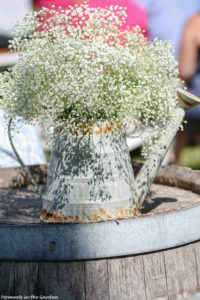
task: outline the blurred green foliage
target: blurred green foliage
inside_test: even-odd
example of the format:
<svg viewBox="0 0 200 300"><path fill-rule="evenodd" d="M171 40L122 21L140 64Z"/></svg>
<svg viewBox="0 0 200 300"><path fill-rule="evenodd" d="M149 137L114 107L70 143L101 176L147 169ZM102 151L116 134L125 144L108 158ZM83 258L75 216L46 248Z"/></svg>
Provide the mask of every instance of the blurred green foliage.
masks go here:
<svg viewBox="0 0 200 300"><path fill-rule="evenodd" d="M181 166L188 167L194 169L200 169L200 146L195 145L193 146L185 147L182 151L180 156L179 163Z"/></svg>
<svg viewBox="0 0 200 300"><path fill-rule="evenodd" d="M179 165L184 167L188 167L194 169L200 169L200 146L195 145L191 145L189 146L184 148L181 153L179 161ZM143 160L142 156L141 155L141 149L139 148L131 152L131 159L136 161L139 160Z"/></svg>
<svg viewBox="0 0 200 300"><path fill-rule="evenodd" d="M44 150L45 157L48 164L50 162L51 152L51 151Z"/></svg>

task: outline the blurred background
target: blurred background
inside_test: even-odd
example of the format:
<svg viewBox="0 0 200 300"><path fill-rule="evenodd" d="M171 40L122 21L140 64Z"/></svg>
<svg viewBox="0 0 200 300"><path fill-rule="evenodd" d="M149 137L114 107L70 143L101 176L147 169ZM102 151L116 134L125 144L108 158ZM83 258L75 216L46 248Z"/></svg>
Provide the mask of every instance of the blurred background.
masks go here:
<svg viewBox="0 0 200 300"><path fill-rule="evenodd" d="M170 40L173 45L175 58L179 61L180 78L184 81L183 85L187 86L189 91L200 97L200 4L200 0L163 0L161 1L155 0L92 0L88 3L95 6L97 5L118 3L128 7L127 13L128 15L128 25L134 26L137 24L143 27L146 31L145 35L151 40L157 37L162 40ZM0 0L0 72L7 70L9 66L15 64L18 58L17 53L8 53L9 40L13 38L9 30L13 25L27 13L35 9L39 9L44 6L48 7L50 3L65 8L70 4L80 3L82 1L64 0ZM171 148L167 155L166 164L177 164L195 169L200 169L200 105L189 110L185 119L187 122L184 126L184 131L178 132ZM50 158L50 150L46 145L42 136L40 128L37 129L46 158L48 162ZM133 159L141 159L141 149L137 149L130 154ZM45 159L41 158L44 164ZM37 147L41 147L38 143Z"/></svg>

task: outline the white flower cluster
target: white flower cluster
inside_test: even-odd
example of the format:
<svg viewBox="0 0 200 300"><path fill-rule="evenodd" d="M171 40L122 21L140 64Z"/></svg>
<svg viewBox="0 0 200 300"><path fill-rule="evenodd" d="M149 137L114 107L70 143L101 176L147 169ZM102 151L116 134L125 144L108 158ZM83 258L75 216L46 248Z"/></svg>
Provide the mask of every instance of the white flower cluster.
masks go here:
<svg viewBox="0 0 200 300"><path fill-rule="evenodd" d="M78 133L87 127L91 127L99 122L105 122L123 130L134 122L143 128L153 126L155 134L152 140L158 137L166 124L174 115L174 110L177 104L176 99L176 90L178 79L178 73L177 64L171 52L171 47L169 43L156 40L149 42L143 35L139 27L121 32L120 27L125 22L126 14L124 7L112 6L106 9L100 8L91 8L86 4L71 6L66 10L55 11L53 7L49 9L45 8L38 12L34 12L28 15L16 25L15 32L16 36L10 45L11 50L20 52L20 58L17 64L8 71L0 75L0 104L6 113L8 117L22 117L25 121L30 122L36 119L41 121L42 125L48 129L67 130Z"/></svg>

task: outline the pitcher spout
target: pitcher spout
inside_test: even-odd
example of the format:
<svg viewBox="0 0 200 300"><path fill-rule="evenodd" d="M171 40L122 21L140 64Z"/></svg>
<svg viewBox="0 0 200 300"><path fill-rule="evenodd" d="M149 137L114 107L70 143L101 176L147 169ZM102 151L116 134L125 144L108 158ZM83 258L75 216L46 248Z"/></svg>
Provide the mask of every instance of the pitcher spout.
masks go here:
<svg viewBox="0 0 200 300"><path fill-rule="evenodd" d="M175 135L178 130L183 119L186 111L190 108L200 104L200 100L199 98L184 90L179 88L177 91L179 103L179 107L176 108L176 115L175 113L176 118L169 123L164 133L161 137L157 144L154 148L146 162L145 162L134 183L133 188L133 209L140 209L143 202L146 196L160 166L172 142Z"/></svg>

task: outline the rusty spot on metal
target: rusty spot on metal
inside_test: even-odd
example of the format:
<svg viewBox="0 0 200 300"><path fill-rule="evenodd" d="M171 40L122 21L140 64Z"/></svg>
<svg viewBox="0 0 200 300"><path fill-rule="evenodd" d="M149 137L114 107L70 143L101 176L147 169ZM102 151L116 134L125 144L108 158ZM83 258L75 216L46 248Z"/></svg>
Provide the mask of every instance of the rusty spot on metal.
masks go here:
<svg viewBox="0 0 200 300"><path fill-rule="evenodd" d="M66 216L60 212L58 213L55 212L53 213L50 212L43 208L41 218L42 221L52 223L56 222L67 223L84 223L84 220L79 218L76 214L76 216Z"/></svg>
<svg viewBox="0 0 200 300"><path fill-rule="evenodd" d="M94 132L96 136L100 135L101 134L107 134L109 133L113 130L114 124L112 123L108 125L103 125L103 126L97 129L94 129ZM117 128L120 129L122 128L118 125Z"/></svg>
<svg viewBox="0 0 200 300"><path fill-rule="evenodd" d="M119 207L115 207L107 213L105 209L101 208L99 208L99 212L101 217L101 220L107 220L122 219L127 217L131 217L135 215L135 213L131 210L127 208Z"/></svg>
<svg viewBox="0 0 200 300"><path fill-rule="evenodd" d="M107 216L107 214L105 210L106 209L100 208L99 209L100 214L103 214L101 215Z"/></svg>
<svg viewBox="0 0 200 300"><path fill-rule="evenodd" d="M79 217L77 216L75 216L75 221L77 221L78 223Z"/></svg>
<svg viewBox="0 0 200 300"><path fill-rule="evenodd" d="M91 221L91 219L85 211L84 209L82 212L82 214L89 220L87 221Z"/></svg>
<svg viewBox="0 0 200 300"><path fill-rule="evenodd" d="M95 130L95 136L98 136L102 134L107 134L113 130L106 128L108 129L103 128L99 128L101 129Z"/></svg>
<svg viewBox="0 0 200 300"><path fill-rule="evenodd" d="M68 221L72 222L73 221L69 219L71 218L74 219L74 217L70 217L69 215L70 218L67 217L60 213L61 214L57 214L56 212L53 213L49 212L45 209L42 210L41 220L45 221L46 222L68 222Z"/></svg>
<svg viewBox="0 0 200 300"><path fill-rule="evenodd" d="M95 222L101 221L101 217L96 214L92 215L92 218L94 221Z"/></svg>
<svg viewBox="0 0 200 300"><path fill-rule="evenodd" d="M135 209L134 210L124 207L117 206L107 211L107 210L103 208L98 208L98 210L93 212L92 211L88 213L84 210L82 210L80 216L83 215L81 219L78 215L72 216L68 215L66 216L61 212L56 212L52 213L48 211L45 209L42 210L41 220L45 221L46 222L51 222L72 223L79 223L96 222L110 220L122 219L131 217L136 216L140 214L140 207L135 207Z"/></svg>
<svg viewBox="0 0 200 300"><path fill-rule="evenodd" d="M97 136L101 134L101 129L100 129L96 131L95 132L96 137Z"/></svg>
<svg viewBox="0 0 200 300"><path fill-rule="evenodd" d="M97 136L101 134L106 134L110 133L113 129L114 127L121 130L122 129L122 125L121 127L120 124L117 125L111 122L110 124L105 124L101 126L101 124L99 127L95 126L94 122L85 122L82 126L71 128L69 131L77 136L80 131L83 135L86 135L90 133L94 133ZM58 127L57 126L56 131L60 132L60 130L63 130L63 127Z"/></svg>
<svg viewBox="0 0 200 300"><path fill-rule="evenodd" d="M85 216L89 222L95 222L102 221L119 219L123 219L128 217L132 217L139 214L140 209L138 208L134 211L131 210L127 208L119 207L114 207L113 209L109 209L109 211L103 208L100 208L98 209L99 213L92 213L92 211L89 215L84 209L82 212L83 216Z"/></svg>
<svg viewBox="0 0 200 300"><path fill-rule="evenodd" d="M56 248L56 242L55 241L51 241L49 245L48 251L50 252L54 252Z"/></svg>

